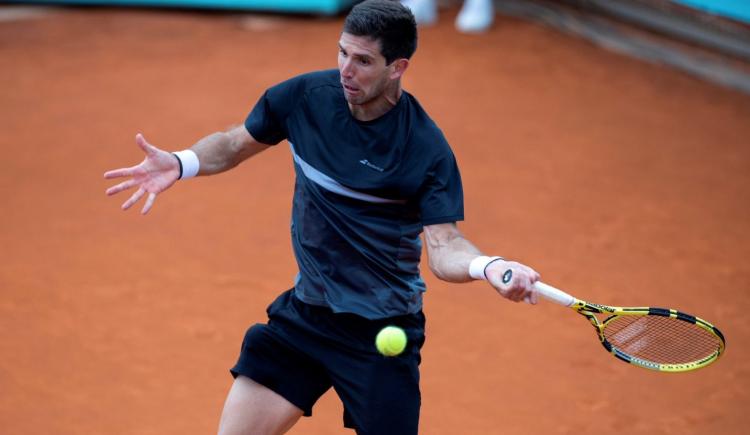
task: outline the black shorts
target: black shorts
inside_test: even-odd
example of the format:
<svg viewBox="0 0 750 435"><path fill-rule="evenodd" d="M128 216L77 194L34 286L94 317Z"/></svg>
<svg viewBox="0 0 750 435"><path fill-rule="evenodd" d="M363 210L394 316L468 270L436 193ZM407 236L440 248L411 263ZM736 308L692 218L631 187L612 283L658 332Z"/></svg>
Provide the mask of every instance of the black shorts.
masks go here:
<svg viewBox="0 0 750 435"><path fill-rule="evenodd" d="M418 433L418 423L421 400L419 380L420 349L424 342L425 317L422 312L385 319L371 320L349 313L333 313L330 308L305 304L297 298L292 289L281 294L267 309L269 320L267 324L257 324L247 329L238 362L230 371L234 377L244 375L274 391L302 410L306 416L311 416L314 403L333 385L344 406L344 425L362 434L414 435ZM395 325L404 329L408 337L407 349L397 357L386 357L378 353L374 345L376 334L386 325Z"/></svg>

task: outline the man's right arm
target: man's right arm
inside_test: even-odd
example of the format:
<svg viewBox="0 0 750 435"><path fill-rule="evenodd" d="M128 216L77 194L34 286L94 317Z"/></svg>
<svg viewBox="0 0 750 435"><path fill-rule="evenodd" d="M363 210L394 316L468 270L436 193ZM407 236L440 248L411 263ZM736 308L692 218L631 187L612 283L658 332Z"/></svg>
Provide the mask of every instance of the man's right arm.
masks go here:
<svg viewBox="0 0 750 435"><path fill-rule="evenodd" d="M243 161L270 147L254 139L244 126L240 125L225 132L219 132L211 134L198 141L190 148L197 156L200 165L198 175L212 175L226 171L238 165Z"/></svg>

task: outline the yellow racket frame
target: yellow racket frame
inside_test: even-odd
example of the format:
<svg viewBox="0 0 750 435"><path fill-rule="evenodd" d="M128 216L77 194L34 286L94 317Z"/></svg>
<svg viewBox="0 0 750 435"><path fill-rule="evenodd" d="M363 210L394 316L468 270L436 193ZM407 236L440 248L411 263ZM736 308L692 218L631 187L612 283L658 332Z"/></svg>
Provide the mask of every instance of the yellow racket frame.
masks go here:
<svg viewBox="0 0 750 435"><path fill-rule="evenodd" d="M724 336L719 329L709 322L695 316L673 309L650 307L617 307L590 303L576 298L560 290L538 281L535 286L540 295L551 301L570 308L587 318L597 331L600 341L606 350L621 361L643 368L661 372L674 373L693 371L708 366L720 358L725 351L726 343ZM669 317L693 324L705 330L717 338L719 344L717 349L709 355L697 361L679 364L661 364L648 361L632 356L620 350L607 341L604 331L607 324L617 318L624 316L656 316ZM601 322L595 315L602 314L608 316Z"/></svg>

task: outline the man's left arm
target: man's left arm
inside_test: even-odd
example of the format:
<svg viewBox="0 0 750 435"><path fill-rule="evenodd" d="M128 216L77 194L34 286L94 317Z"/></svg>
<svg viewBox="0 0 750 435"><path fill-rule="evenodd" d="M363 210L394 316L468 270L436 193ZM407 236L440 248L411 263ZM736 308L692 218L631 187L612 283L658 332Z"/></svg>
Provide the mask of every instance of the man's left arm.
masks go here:
<svg viewBox="0 0 750 435"><path fill-rule="evenodd" d="M457 283L469 282L475 279L486 279L499 294L508 299L517 302L524 300L533 304L537 303L537 296L533 284L540 279L540 275L531 268L522 264L497 257L490 257L483 255L479 249L462 235L454 222L424 226L425 241L431 271L441 280Z"/></svg>

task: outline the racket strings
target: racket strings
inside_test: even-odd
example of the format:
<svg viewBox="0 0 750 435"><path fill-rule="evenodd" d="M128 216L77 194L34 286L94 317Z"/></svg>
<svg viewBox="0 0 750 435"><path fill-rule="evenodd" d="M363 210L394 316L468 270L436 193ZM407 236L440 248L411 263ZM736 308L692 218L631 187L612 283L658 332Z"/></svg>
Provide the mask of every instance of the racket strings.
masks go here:
<svg viewBox="0 0 750 435"><path fill-rule="evenodd" d="M692 323L675 318L659 316L617 316L606 322L604 333L605 338L616 348L629 355L640 359L661 364L681 364L699 361L711 355L719 349L720 345L719 339L701 327Z"/></svg>

